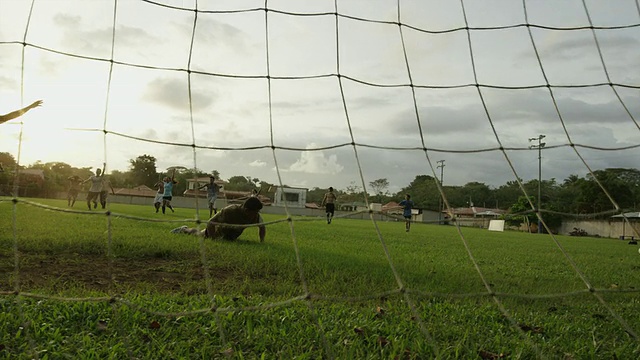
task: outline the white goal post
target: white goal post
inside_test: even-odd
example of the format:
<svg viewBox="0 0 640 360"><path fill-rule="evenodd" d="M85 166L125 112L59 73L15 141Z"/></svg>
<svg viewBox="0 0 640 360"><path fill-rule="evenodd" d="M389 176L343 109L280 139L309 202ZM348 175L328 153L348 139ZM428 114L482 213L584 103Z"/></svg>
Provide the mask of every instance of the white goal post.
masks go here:
<svg viewBox="0 0 640 360"><path fill-rule="evenodd" d="M497 231L501 232L504 231L504 220L490 220L489 226L488 229L490 231Z"/></svg>

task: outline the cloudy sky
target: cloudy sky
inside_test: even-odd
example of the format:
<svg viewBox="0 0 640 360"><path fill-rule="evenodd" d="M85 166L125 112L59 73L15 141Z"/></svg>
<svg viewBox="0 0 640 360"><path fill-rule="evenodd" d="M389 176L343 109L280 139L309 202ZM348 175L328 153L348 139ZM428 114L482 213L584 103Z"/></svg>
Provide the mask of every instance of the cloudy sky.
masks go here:
<svg viewBox="0 0 640 360"><path fill-rule="evenodd" d="M264 1L126 0L67 1L63 0L0 0L0 114L9 112L40 98L45 105L0 126L0 152L11 152L24 166L36 162L62 161L77 167L98 167L106 161L108 170L128 170L129 160L145 153L156 157L159 170L176 165L219 171L223 180L236 175L256 177L272 183L311 188L361 186L380 178L389 179L391 192L399 191L419 175L443 176L445 185L461 185L474 180L495 187L519 177L526 181L538 178L538 152L529 139L545 135L541 161L543 179L586 175L588 171L613 167L637 168L640 139L640 11L636 0L597 1L553 0L519 1L383 0L268 1Z"/></svg>

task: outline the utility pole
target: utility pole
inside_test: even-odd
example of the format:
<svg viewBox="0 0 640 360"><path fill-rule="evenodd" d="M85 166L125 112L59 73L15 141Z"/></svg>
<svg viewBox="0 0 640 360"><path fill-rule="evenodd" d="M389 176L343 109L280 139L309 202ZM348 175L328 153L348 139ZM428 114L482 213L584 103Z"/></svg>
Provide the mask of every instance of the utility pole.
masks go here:
<svg viewBox="0 0 640 360"><path fill-rule="evenodd" d="M440 185L442 189L443 193L444 192L443 183L443 171L445 164L444 165L445 160L440 160L436 162L439 164L436 168L440 168ZM439 224L442 224L442 212L444 209L444 203L442 195L440 197L440 203L439 220Z"/></svg>
<svg viewBox="0 0 640 360"><path fill-rule="evenodd" d="M547 144L540 141L546 136L541 134L537 137L533 138L529 138L529 142L537 140L538 144L529 146L530 149L538 149L538 183L537 204L536 209L538 216L538 233L541 233L541 215L540 211L541 203L541 149Z"/></svg>

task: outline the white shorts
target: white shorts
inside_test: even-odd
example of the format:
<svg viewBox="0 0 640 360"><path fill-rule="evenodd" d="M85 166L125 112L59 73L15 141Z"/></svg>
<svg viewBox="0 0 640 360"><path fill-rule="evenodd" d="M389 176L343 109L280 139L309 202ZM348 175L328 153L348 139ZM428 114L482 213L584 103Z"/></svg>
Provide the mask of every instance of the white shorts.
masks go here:
<svg viewBox="0 0 640 360"><path fill-rule="evenodd" d="M161 203L163 199L163 193L156 193L154 200L154 203Z"/></svg>
<svg viewBox="0 0 640 360"><path fill-rule="evenodd" d="M216 196L212 196L208 197L208 203L214 205L215 205L215 202L217 198L217 194Z"/></svg>

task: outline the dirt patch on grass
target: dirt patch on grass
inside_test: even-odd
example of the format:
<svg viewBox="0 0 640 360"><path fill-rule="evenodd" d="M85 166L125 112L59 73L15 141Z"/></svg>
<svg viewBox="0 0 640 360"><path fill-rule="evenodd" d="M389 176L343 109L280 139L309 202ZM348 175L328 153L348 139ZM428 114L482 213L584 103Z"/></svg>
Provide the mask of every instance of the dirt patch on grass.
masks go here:
<svg viewBox="0 0 640 360"><path fill-rule="evenodd" d="M203 293L205 288L205 275L202 263L197 260L178 260L158 258L124 259L109 259L105 256L69 254L57 254L49 256L28 254L20 257L19 275L16 273L14 256L0 255L0 291L13 291L18 281L22 292L44 289L55 292L62 292L71 289L110 293L129 290L154 291L165 293ZM209 269L210 273L216 280L225 280L231 273L218 269Z"/></svg>

